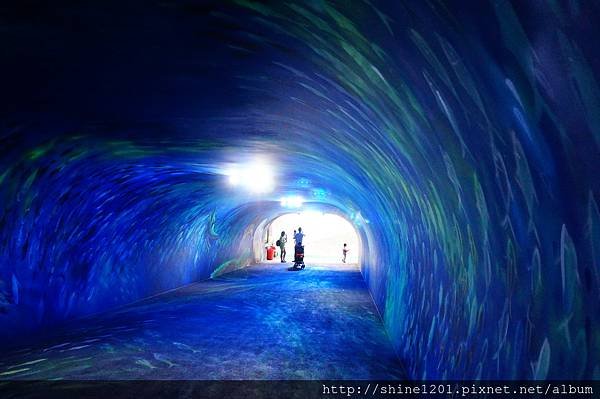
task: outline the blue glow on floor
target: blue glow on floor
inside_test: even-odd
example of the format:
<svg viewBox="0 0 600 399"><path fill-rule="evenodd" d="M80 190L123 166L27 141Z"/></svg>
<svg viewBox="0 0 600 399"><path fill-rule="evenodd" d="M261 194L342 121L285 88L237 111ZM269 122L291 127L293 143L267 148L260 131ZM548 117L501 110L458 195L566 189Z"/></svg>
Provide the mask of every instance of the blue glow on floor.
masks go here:
<svg viewBox="0 0 600 399"><path fill-rule="evenodd" d="M360 272L355 266L310 267L300 272L289 272L286 265L258 265L210 280L190 285L108 313L79 320L30 346L11 351L0 360L0 379L336 379L397 379L404 375Z"/></svg>
<svg viewBox="0 0 600 399"><path fill-rule="evenodd" d="M88 335L73 321L255 263L265 244L258 236L268 222L286 210L280 206L281 196L302 195L305 207L337 212L351 222L360 236L361 271L395 350L411 379L600 379L600 32L600 1L446 0L213 0L107 0L91 2L3 2L0 11L3 85L0 100L0 351L32 333L43 343L63 324L73 322L72 343L44 354L60 353L58 370L120 374L184 370L168 349L181 340L174 335L205 328L213 341L214 356L201 357L204 363L233 358L233 348L248 350L230 363L214 365L212 370L250 367L259 355L246 346L259 327L234 311L243 302L221 297L223 307L199 326L183 323L163 345L144 348L155 328L165 335L169 319L127 313L120 331L116 319ZM102 344L108 354L115 342L82 342L108 333L133 339L117 344L116 366L98 368L84 359ZM287 335L268 336L300 357L288 359L303 367L302 356L314 355L304 332L280 326ZM18 376L56 365L42 355L4 363L6 376ZM301 298L287 298L288 306L271 310L267 331L283 319L293 325ZM333 321L330 344L315 338L315 348L346 352L339 331L352 332ZM249 171L250 185L230 186L226 172L233 166ZM263 157L275 177L255 176L253 163ZM350 358L337 372L367 369ZM237 337L231 324L248 325L249 332ZM244 317L262 316L264 307L250 308ZM185 308L187 298L172 297L170 305ZM241 283L239 298L257 290ZM153 309L170 309L158 302Z"/></svg>

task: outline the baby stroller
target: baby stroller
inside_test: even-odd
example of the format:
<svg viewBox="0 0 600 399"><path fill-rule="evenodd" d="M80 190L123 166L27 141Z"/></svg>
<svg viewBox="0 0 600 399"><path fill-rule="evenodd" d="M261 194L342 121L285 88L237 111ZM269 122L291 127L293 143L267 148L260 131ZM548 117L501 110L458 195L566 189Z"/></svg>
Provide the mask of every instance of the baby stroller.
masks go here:
<svg viewBox="0 0 600 399"><path fill-rule="evenodd" d="M304 246L302 245L296 245L295 248L294 264L293 267L296 268L304 269L305 268L304 259Z"/></svg>

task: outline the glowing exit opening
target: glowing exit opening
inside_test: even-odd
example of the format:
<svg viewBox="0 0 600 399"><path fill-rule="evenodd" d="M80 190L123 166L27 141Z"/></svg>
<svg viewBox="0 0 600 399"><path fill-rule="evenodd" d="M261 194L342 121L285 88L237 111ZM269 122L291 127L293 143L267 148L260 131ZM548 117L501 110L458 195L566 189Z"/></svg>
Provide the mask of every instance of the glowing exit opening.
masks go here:
<svg viewBox="0 0 600 399"><path fill-rule="evenodd" d="M357 263L359 258L359 239L358 234L353 225L347 220L336 214L311 211L285 214L275 219L268 228L268 237L274 244L283 230L287 234L288 240L286 247L288 254L287 259L289 263L293 262L294 231L301 227L304 234L303 242L305 247L305 260L307 264L317 264L321 263L332 264L341 264L343 260L343 244L347 243L346 263ZM273 261L279 261L278 257Z"/></svg>

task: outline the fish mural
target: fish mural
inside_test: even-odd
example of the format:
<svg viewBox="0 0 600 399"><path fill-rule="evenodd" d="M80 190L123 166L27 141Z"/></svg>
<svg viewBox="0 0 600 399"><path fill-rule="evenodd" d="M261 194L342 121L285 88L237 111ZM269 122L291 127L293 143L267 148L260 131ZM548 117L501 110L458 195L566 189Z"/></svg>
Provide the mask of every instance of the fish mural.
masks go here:
<svg viewBox="0 0 600 399"><path fill-rule="evenodd" d="M332 209L351 220L362 238L362 274L397 354L411 379L600 379L600 69L598 47L600 7L596 1L550 2L542 8L537 2L481 0L466 6L460 1L276 1L233 0L195 7L181 1L166 1L139 8L148 26L131 25L113 0L102 11L76 4L57 5L62 15L77 16L88 29L76 35L58 25L44 5L35 15L16 4L3 20L4 76L10 76L1 105L0 148L0 345L16 345L26 335L250 265L263 244L254 232L284 212L278 204L283 194L302 194L314 208ZM273 188L255 196L227 185L227 168L257 157L269 159L275 177L254 176L251 184ZM142 370L180 367L159 349L149 358L137 358L130 366ZM75 343L47 349L86 353L92 343ZM1 378L31 372L32 363L3 370ZM170 347L196 354L193 347L173 339Z"/></svg>

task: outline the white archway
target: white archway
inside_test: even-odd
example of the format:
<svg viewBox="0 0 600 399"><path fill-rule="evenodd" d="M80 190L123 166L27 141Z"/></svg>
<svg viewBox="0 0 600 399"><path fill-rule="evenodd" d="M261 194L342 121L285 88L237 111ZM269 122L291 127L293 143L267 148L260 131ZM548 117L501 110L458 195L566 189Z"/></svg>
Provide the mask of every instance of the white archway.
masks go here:
<svg viewBox="0 0 600 399"><path fill-rule="evenodd" d="M273 220L267 227L269 240L274 243L284 230L288 236L287 255L287 261L293 261L293 231L301 227L305 236L304 240L305 250L305 259L307 263L325 263L329 264L342 263L342 255L343 243L347 244L348 251L345 263L358 263L360 256L360 241L358 233L352 224L343 217L333 213L326 213L314 211L296 212L282 215Z"/></svg>

